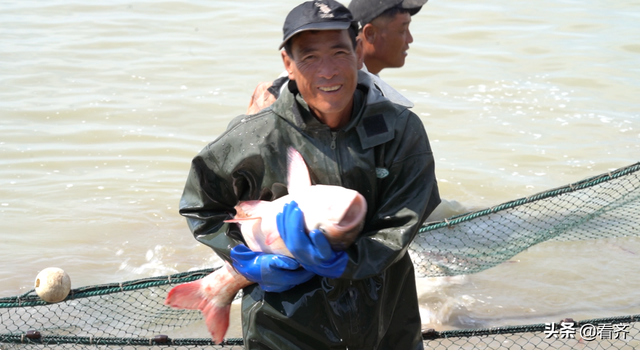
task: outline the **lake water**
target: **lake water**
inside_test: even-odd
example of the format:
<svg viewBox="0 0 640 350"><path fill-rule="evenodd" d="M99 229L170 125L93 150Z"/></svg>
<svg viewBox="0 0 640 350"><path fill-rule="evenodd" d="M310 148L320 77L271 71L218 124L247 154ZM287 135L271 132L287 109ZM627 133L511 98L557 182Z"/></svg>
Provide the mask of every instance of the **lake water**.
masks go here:
<svg viewBox="0 0 640 350"><path fill-rule="evenodd" d="M36 274L45 267L58 266L68 271L74 287L143 278L214 266L220 262L209 249L195 241L176 209L192 157L225 129L230 119L244 112L256 83L274 79L283 69L278 50L284 18L297 1L56 1L3 1L0 16L0 267L0 296L12 296L31 290ZM404 68L384 70L380 76L415 103L414 111L423 120L436 156L437 177L444 202L441 212L447 215L483 208L560 186L640 161L640 1L564 0L529 2L430 0L410 25L414 39ZM425 323L439 329L549 322L568 317L579 319L640 313L640 241L635 238L540 244L495 268L471 276L419 280Z"/></svg>

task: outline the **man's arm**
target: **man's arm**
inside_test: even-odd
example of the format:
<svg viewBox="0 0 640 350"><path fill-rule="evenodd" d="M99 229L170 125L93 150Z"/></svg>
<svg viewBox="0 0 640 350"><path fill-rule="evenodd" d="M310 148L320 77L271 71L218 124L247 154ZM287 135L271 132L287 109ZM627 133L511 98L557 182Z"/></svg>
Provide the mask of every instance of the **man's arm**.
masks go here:
<svg viewBox="0 0 640 350"><path fill-rule="evenodd" d="M255 114L261 110L268 107L274 103L280 95L280 91L284 84L288 83L288 76L282 76L271 82L262 82L258 84L253 93L247 111L247 115Z"/></svg>
<svg viewBox="0 0 640 350"><path fill-rule="evenodd" d="M242 243L241 236L237 230L235 224L224 223L224 220L230 219L234 212L234 207L238 200L227 176L216 170L215 155L209 154L210 144L193 159L180 203L179 213L187 219L188 226L197 240L209 246L223 259L230 262L230 249L238 244ZM227 235L230 230L232 234Z"/></svg>
<svg viewBox="0 0 640 350"><path fill-rule="evenodd" d="M248 115L254 114L267 107L274 103L276 101L277 97L272 94L268 89L272 86L272 82L262 82L258 84L253 93L246 113Z"/></svg>

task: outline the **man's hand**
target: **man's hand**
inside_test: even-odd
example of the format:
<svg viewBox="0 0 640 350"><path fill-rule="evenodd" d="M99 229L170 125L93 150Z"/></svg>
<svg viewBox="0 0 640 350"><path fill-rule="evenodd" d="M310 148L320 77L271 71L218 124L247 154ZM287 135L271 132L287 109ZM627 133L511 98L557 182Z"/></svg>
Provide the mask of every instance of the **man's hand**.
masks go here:
<svg viewBox="0 0 640 350"><path fill-rule="evenodd" d="M348 260L348 256L344 251L336 252L332 250L330 245L323 233L319 230L313 230L307 234L305 228L304 219L304 215L294 200L290 203L284 205L283 212L277 215L277 224L278 230L286 246L299 263L307 270L311 271L321 276L332 278L337 278L342 275L346 267Z"/></svg>
<svg viewBox="0 0 640 350"><path fill-rule="evenodd" d="M297 261L289 257L281 255L258 252L254 252L244 245L239 245L231 249L231 258L233 263L233 267L242 275L250 281L260 284L263 290L270 292L282 292L292 288L311 279L315 274L302 268Z"/></svg>

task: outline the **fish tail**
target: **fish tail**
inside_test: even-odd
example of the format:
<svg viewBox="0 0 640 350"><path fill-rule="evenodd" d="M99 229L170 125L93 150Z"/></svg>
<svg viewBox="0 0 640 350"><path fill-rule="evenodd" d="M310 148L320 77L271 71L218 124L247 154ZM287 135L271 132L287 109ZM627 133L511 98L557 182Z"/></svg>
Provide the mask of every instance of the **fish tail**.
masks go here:
<svg viewBox="0 0 640 350"><path fill-rule="evenodd" d="M181 284L171 289L168 294L165 300L165 304L175 308L186 309L199 309L202 302L203 298L200 292L201 288L201 281L197 279L197 281Z"/></svg>
<svg viewBox="0 0 640 350"><path fill-rule="evenodd" d="M218 303L217 300L211 300L203 295L202 291L202 286L201 279L197 281L191 282L179 285L170 290L164 304L175 308L186 309L196 309L201 311L208 329L211 334L212 338L217 344L222 342L228 328L230 315L231 303Z"/></svg>
<svg viewBox="0 0 640 350"><path fill-rule="evenodd" d="M207 328L216 344L220 344L223 340L229 325L231 304L227 304L222 306L210 302L201 309L201 311L204 317Z"/></svg>
<svg viewBox="0 0 640 350"><path fill-rule="evenodd" d="M253 283L249 281L243 276L235 271L228 262L224 267L216 270L202 279L187 283L181 284L172 288L169 292L164 304L177 308L188 309L197 309L201 311L208 329L216 343L221 343L228 329L229 323L231 304L235 296L239 290Z"/></svg>

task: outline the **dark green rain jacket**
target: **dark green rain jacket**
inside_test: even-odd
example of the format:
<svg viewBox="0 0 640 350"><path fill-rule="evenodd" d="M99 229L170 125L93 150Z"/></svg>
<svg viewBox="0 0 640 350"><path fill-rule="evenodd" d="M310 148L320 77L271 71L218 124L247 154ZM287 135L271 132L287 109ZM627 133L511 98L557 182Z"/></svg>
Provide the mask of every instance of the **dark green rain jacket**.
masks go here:
<svg viewBox="0 0 640 350"><path fill-rule="evenodd" d="M341 130L333 131L313 117L299 93L286 90L272 106L254 115L238 117L231 122L226 132L203 149L194 159L180 204L180 214L185 216L196 239L212 248L223 259L230 261L230 249L243 241L237 225L222 222L235 214L234 207L238 201L259 199L270 201L287 194L287 148L291 146L300 152L307 164L314 184L338 185L356 190L367 199L368 209L364 229L354 244L347 249L349 261L343 274L338 280L318 276L283 293L264 292L257 284L245 288L242 303L243 332L246 349L422 349L421 330L413 265L406 251L422 223L440 202L434 170L434 160L428 139L421 120L405 107L393 104L373 88L366 73L359 72L351 122Z"/></svg>

